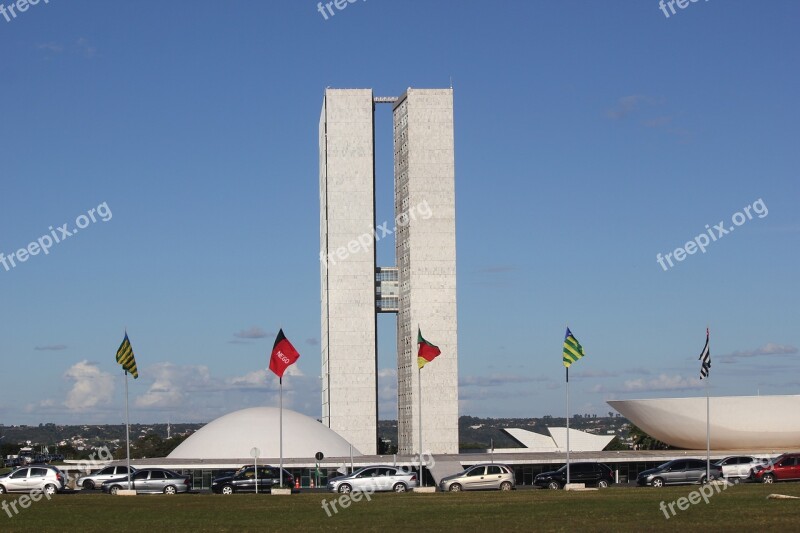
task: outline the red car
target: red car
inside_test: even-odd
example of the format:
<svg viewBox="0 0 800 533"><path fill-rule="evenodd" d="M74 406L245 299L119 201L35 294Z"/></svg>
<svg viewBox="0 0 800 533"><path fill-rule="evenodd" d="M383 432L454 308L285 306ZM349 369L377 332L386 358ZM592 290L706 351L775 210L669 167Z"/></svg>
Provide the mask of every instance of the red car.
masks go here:
<svg viewBox="0 0 800 533"><path fill-rule="evenodd" d="M753 475L753 480L765 483L773 483L777 481L794 480L800 480L800 454L795 453L793 454L784 454L772 460L769 465L762 469L757 469Z"/></svg>

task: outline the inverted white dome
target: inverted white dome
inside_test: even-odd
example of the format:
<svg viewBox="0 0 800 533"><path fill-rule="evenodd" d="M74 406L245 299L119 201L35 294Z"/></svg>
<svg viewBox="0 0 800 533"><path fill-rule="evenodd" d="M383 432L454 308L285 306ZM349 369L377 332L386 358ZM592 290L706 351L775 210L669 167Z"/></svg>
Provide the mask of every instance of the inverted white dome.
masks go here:
<svg viewBox="0 0 800 533"><path fill-rule="evenodd" d="M259 448L261 458L276 458L280 457L279 442L279 409L271 407L255 407L230 413L210 422L188 438L169 454L169 459L243 459L251 457L251 451L254 447ZM321 452L327 457L348 457L352 450L347 441L334 431L312 418L294 411L283 409L283 446L284 458L313 458L317 452ZM353 447L352 454L358 456L363 455Z"/></svg>
<svg viewBox="0 0 800 533"><path fill-rule="evenodd" d="M710 439L712 448L729 450L742 449L764 449L771 450L794 449L800 446L800 396L795 395L710 397ZM679 448L698 450L706 448L706 397L693 397L689 398L667 398L607 401L607 403L648 434L663 442Z"/></svg>

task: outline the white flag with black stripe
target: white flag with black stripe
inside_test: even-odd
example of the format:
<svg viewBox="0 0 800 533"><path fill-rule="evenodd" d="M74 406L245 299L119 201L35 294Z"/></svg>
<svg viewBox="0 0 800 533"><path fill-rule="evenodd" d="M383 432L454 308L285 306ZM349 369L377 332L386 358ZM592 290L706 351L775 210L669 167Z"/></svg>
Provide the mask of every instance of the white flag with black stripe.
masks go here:
<svg viewBox="0 0 800 533"><path fill-rule="evenodd" d="M700 379L708 378L710 372L711 362L709 344L709 331L707 327L707 337L705 345L703 350L698 359L701 361Z"/></svg>

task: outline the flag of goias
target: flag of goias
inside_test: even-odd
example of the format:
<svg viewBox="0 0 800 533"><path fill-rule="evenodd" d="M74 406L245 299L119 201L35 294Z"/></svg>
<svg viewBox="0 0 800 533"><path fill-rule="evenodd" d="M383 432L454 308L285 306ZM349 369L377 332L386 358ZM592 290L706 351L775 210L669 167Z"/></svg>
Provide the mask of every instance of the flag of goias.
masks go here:
<svg viewBox="0 0 800 533"><path fill-rule="evenodd" d="M701 360L701 366L700 375L701 379L708 378L710 371L711 363L709 343L709 331L707 327L707 337L705 345L703 350L698 359Z"/></svg>
<svg viewBox="0 0 800 533"><path fill-rule="evenodd" d="M418 328L418 368L421 369L429 362L433 361L441 352L439 348L424 339L421 334L421 330Z"/></svg>
<svg viewBox="0 0 800 533"><path fill-rule="evenodd" d="M280 378L282 378L287 368L296 362L299 357L299 354L290 342L285 336L281 328L278 333L270 358L269 369L273 372Z"/></svg>
<svg viewBox="0 0 800 533"><path fill-rule="evenodd" d="M572 364L576 362L585 355L581 345L574 336L571 331L567 327L563 348L563 363L565 367L569 368Z"/></svg>
<svg viewBox="0 0 800 533"><path fill-rule="evenodd" d="M116 361L121 364L121 365L126 372L132 375L134 379L138 379L138 372L133 350L126 332L125 336L116 354Z"/></svg>

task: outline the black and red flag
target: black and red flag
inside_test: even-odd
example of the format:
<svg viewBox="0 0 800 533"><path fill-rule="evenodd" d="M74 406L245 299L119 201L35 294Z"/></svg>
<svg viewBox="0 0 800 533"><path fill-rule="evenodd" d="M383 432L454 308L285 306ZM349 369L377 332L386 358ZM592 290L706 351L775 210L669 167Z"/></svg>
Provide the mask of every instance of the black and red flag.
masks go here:
<svg viewBox="0 0 800 533"><path fill-rule="evenodd" d="M272 352L269 365L269 369L282 379L283 375L288 367L296 362L299 357L299 354L290 342L285 336L281 328L276 338Z"/></svg>

